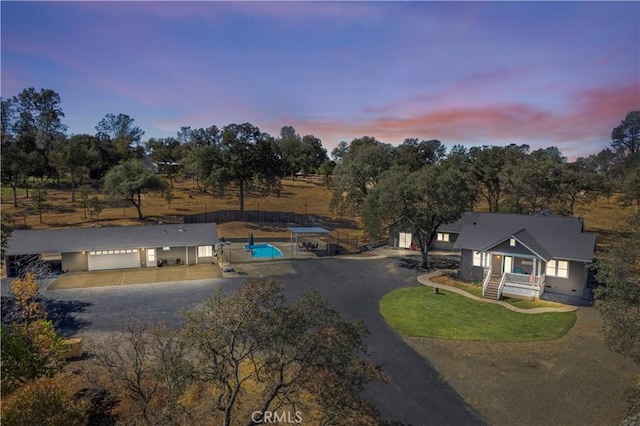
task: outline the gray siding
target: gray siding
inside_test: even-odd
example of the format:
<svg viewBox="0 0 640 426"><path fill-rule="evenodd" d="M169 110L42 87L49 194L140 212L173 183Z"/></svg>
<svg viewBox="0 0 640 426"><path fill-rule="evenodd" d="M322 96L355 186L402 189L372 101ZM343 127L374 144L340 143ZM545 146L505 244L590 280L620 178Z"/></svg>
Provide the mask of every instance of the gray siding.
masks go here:
<svg viewBox="0 0 640 426"><path fill-rule="evenodd" d="M441 250L453 251L458 249L454 249L454 245L457 239L459 234L457 233L442 231L449 234L449 241L447 242L441 241L437 241L437 234L432 243L430 249Z"/></svg>
<svg viewBox="0 0 640 426"><path fill-rule="evenodd" d="M517 240L515 246L510 246L510 242L509 239L497 245L486 250L487 251L502 253L506 253L508 255L514 255L537 256L519 242Z"/></svg>
<svg viewBox="0 0 640 426"><path fill-rule="evenodd" d="M479 282L483 280L484 268L477 266L473 266L473 250L462 249L461 252L460 273L463 280L470 281L475 281Z"/></svg>
<svg viewBox="0 0 640 426"><path fill-rule="evenodd" d="M168 264L174 262L179 259L180 260L179 264L183 265L187 261L185 247L170 247L168 251L163 250L163 247L156 247L156 257L157 261L166 260ZM191 259L189 259L190 265L191 263ZM189 255L191 258L191 253Z"/></svg>
<svg viewBox="0 0 640 426"><path fill-rule="evenodd" d="M576 262L569 262L569 278L564 278L554 277L547 275L545 278L545 292L562 294L582 297L583 295L587 280L588 271L584 263Z"/></svg>
<svg viewBox="0 0 640 426"><path fill-rule="evenodd" d="M515 258L513 264L513 268L514 272L518 269L520 269L521 273L536 275L534 270L533 272L533 259L529 259ZM522 262L525 262L529 264L525 264ZM539 263L541 262L543 261L539 261Z"/></svg>
<svg viewBox="0 0 640 426"><path fill-rule="evenodd" d="M61 253L62 261L62 270L70 272L84 271L88 271L88 258L86 252L84 254L80 252L75 252L73 253Z"/></svg>
<svg viewBox="0 0 640 426"><path fill-rule="evenodd" d="M197 263L205 263L206 262L202 262L198 259L196 263L196 258L197 252L196 247L187 247L188 255L188 263L189 265L193 265Z"/></svg>

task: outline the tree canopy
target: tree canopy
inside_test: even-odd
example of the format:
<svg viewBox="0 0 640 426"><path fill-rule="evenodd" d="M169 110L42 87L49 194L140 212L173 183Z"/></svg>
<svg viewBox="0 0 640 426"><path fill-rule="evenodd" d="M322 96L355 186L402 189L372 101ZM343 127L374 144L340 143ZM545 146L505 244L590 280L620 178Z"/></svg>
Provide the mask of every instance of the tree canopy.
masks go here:
<svg viewBox="0 0 640 426"><path fill-rule="evenodd" d="M340 214L360 214L369 190L375 186L383 173L390 168L393 163L393 149L391 145L382 143L371 137L365 137L354 139L349 145L343 144L334 150L337 164L334 170L333 183L333 195L331 201L331 209ZM340 154L335 154L337 149Z"/></svg>
<svg viewBox="0 0 640 426"><path fill-rule="evenodd" d="M119 337L115 337L96 350L98 360L113 381L133 402L138 416L149 424L165 421L179 422L180 416L200 423L243 424L258 424L263 420L252 414L271 411L304 409L304 424L376 424L377 411L359 394L364 385L373 380L386 381L386 376L376 367L362 359L367 349L364 339L368 332L362 321L345 321L315 292L307 293L295 300L287 300L283 293L283 286L272 279L253 279L245 282L234 292L225 292L220 288L204 302L202 308L186 313L181 330L169 330L163 327L128 321ZM195 394L207 394L206 413L199 413L186 403Z"/></svg>
<svg viewBox="0 0 640 426"><path fill-rule="evenodd" d="M229 124L222 129L222 137L219 149L219 163L214 165L214 170L209 171L209 177L212 183L216 186L219 193L223 193L229 185L234 185L238 192L239 210L244 211L244 204L245 192L250 189L254 189L264 194L274 192L278 193L280 189L280 178L282 173L281 158L275 140L270 136L249 123L242 124Z"/></svg>
<svg viewBox="0 0 640 426"><path fill-rule="evenodd" d="M612 130L611 138L612 140L611 145L620 157L626 157L639 153L640 153L640 110L633 111L630 111L617 127Z"/></svg>
<svg viewBox="0 0 640 426"><path fill-rule="evenodd" d="M384 173L381 177L379 183L371 189L366 199L363 211L363 220L365 229L369 235L378 236L385 231L388 226L401 217L406 217L413 222L413 233L418 236L419 244L422 255L423 267L427 268L429 247L439 226L459 219L470 204L473 196L472 188L460 171L447 165L427 165L412 173L409 168L397 166Z"/></svg>
<svg viewBox="0 0 640 426"><path fill-rule="evenodd" d="M132 159L112 168L105 177L104 182L104 191L111 197L130 201L136 209L140 220L144 218L141 208L141 195L148 192L161 192L166 190L167 186L164 180L155 174L141 161L137 159Z"/></svg>

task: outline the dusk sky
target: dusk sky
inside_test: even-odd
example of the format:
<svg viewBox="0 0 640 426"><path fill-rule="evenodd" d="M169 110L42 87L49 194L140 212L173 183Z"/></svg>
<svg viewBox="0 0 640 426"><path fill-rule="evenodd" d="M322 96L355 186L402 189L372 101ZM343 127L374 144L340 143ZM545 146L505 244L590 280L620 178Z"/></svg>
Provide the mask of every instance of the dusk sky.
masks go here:
<svg viewBox="0 0 640 426"><path fill-rule="evenodd" d="M202 127L248 122L277 137L282 126L292 125L300 135L315 134L329 152L340 142L367 135L395 145L407 138L438 139L448 146L528 144L534 149L556 145L570 159L595 153L609 145L611 132L630 111L640 109L640 2L624 2L17 2L1 1L1 92L6 99L29 87L54 89L59 94L69 133L95 133L94 127L107 113L130 115L146 133L144 138L174 136L181 126Z"/></svg>

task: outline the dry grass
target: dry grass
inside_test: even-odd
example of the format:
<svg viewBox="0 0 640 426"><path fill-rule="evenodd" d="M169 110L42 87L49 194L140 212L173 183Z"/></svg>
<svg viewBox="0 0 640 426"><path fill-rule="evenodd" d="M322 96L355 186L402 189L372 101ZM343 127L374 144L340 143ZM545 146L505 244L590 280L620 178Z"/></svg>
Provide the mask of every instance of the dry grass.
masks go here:
<svg viewBox="0 0 640 426"><path fill-rule="evenodd" d="M236 192L231 191L223 197L215 197L210 193L201 193L193 180L175 182L173 193L174 198L170 207L162 196L150 194L144 196L142 202L142 210L146 220L139 221L134 207L130 204L119 204L109 200L97 191L93 194L103 201L104 208L100 215L98 223L102 226L120 226L150 223L160 221L167 223L182 223L182 216L220 210L238 210L239 204ZM245 210L286 211L312 215L317 224L332 230L340 230L355 236L363 235L359 218L340 218L329 211L331 192L320 177L310 177L282 181L282 190L280 196L263 197L257 194L249 194L245 196ZM79 202L72 203L70 190L52 190L48 191L48 210L43 213L43 224L39 223L39 218L32 210L31 200L22 195L18 199L18 207L13 207L13 199L6 190L2 199L2 209L15 217L16 225L33 229L89 226L93 223L89 217L84 218L83 210ZM287 228L288 224L275 224L232 222L219 225L219 234L228 237L244 237L249 232L253 232L255 236L288 236Z"/></svg>
<svg viewBox="0 0 640 426"><path fill-rule="evenodd" d="M210 193L201 193L193 180L176 181L173 191L174 198L170 207L162 196L150 194L143 197L142 210L146 220L139 221L134 207L130 204L124 204L111 201L98 192L92 193L103 201L104 209L100 215L99 224L103 226L122 226L155 222L182 223L182 216L219 210L238 210L239 203L236 192L231 191L223 197L215 197ZM331 230L345 232L354 237L364 235L359 217L338 217L329 210L331 193L321 177L311 176L306 178L298 178L294 181L287 179L282 181L281 195L264 197L258 194L246 194L245 199L245 210L288 211L313 215L314 222ZM26 197L23 191L18 192L18 207L13 207L12 192L7 187L2 190L2 209L16 217L16 225L33 229L90 226L93 222L84 216L80 203L72 203L70 190L49 190L48 200L49 208L43 215L43 224L39 223L39 218L32 210L31 199ZM632 208L624 209L617 204L617 195L608 200L603 197L594 202L576 206L576 215L585 218L585 230L598 233L600 246L605 246L613 231L619 228L632 212ZM230 222L219 225L220 234L229 237L244 237L251 231L256 236L287 236L287 224L275 223L270 224L258 223ZM487 206L481 201L476 206L477 211L487 211Z"/></svg>
<svg viewBox="0 0 640 426"><path fill-rule="evenodd" d="M445 381L451 384L461 396L484 416L489 425L618 425L624 416L626 408L624 392L627 387L637 382L640 372L637 365L608 349L600 332L602 323L599 313L593 308L579 308L576 324L567 334L558 340L541 342L476 342L418 338L405 338L415 349L435 366Z"/></svg>

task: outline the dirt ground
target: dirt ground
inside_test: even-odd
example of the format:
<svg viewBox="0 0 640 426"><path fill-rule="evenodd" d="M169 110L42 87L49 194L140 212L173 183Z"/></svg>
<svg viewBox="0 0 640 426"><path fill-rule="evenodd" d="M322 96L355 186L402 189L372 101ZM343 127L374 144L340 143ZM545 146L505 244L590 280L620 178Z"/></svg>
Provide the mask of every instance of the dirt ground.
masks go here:
<svg viewBox="0 0 640 426"><path fill-rule="evenodd" d="M640 368L607 348L600 333L601 321L599 313L593 308L579 308L575 325L568 334L557 340L546 342L503 343L483 342L471 342L417 338L405 338L413 347L433 364L447 382L451 384L467 402L479 411L491 425L617 425L625 415L626 403L624 395L625 389L640 379Z"/></svg>

